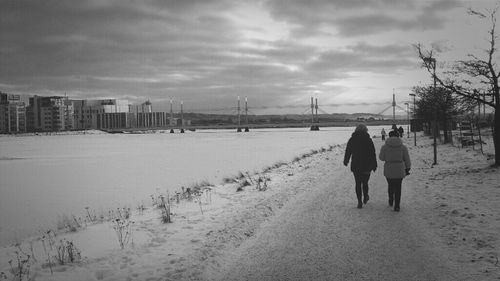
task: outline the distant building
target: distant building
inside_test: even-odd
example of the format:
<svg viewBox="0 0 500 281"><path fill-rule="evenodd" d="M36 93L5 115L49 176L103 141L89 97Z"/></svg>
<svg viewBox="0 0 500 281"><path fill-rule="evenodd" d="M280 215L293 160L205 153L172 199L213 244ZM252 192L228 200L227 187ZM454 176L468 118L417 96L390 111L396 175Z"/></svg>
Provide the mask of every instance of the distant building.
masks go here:
<svg viewBox="0 0 500 281"><path fill-rule="evenodd" d="M74 115L76 128L81 130L87 129L111 130L133 128L156 128L169 126L166 112L152 112L152 104L149 100L139 105L132 107L127 100L107 99L103 100L73 100L75 111ZM134 113L130 109L135 110Z"/></svg>
<svg viewBox="0 0 500 281"><path fill-rule="evenodd" d="M127 100L109 99L90 100L78 99L69 99L65 96L30 96L28 106L22 101L19 95L9 95L1 92L0 105L0 133L27 132L53 132L71 130L83 130L87 129L110 130L134 128L160 128L190 126L192 121L181 118L174 118L165 112L153 112L152 104L149 100L139 105L131 106Z"/></svg>
<svg viewBox="0 0 500 281"><path fill-rule="evenodd" d="M25 104L21 99L19 95L8 94L0 92L0 133L21 133L27 131L27 125L26 108Z"/></svg>
<svg viewBox="0 0 500 281"><path fill-rule="evenodd" d="M60 131L73 130L75 126L74 115L74 110L73 103L67 97L57 96L51 96L47 97L34 95L34 96L29 98L29 105L26 112L27 116L27 127L28 131L34 131L55 132Z"/></svg>
<svg viewBox="0 0 500 281"><path fill-rule="evenodd" d="M128 100L106 99L100 100L72 100L74 105L75 111L74 117L75 119L76 129L82 130L83 129L119 128L127 128L129 112L130 113Z"/></svg>
<svg viewBox="0 0 500 281"><path fill-rule="evenodd" d="M142 108L141 112L145 113L149 113L153 112L152 109L152 104L149 100L147 101L142 104L141 105L141 110Z"/></svg>

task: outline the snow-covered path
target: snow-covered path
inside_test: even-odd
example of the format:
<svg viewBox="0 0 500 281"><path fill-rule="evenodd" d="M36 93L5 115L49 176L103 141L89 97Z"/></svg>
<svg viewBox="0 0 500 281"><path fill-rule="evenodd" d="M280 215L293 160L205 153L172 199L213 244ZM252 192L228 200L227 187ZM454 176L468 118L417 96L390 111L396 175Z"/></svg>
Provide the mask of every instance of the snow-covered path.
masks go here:
<svg viewBox="0 0 500 281"><path fill-rule="evenodd" d="M234 252L226 254L224 265L211 279L218 280L471 280L467 270L447 261L454 249L438 244L442 242L420 217L420 212L425 211L425 204L419 196L418 191L411 186L418 178L409 178L403 182L403 192L400 213L394 212L387 204L386 181L382 174L383 163L379 163L379 170L370 178L370 191L371 199L363 209L357 209L354 188L354 179L349 169L341 165L341 161L337 157L321 165L317 165L307 170L292 184L313 186L309 190L292 199L270 220L264 223L255 236L247 240ZM411 155L417 159L419 155Z"/></svg>

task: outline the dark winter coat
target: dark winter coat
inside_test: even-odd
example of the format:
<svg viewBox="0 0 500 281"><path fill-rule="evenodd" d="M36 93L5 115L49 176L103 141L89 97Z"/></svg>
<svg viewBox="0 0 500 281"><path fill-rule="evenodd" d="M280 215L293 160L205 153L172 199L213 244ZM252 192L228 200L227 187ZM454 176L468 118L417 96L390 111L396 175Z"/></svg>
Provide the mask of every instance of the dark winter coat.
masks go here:
<svg viewBox="0 0 500 281"><path fill-rule="evenodd" d="M379 155L379 160L385 161L384 166L384 177L394 179L399 179L404 178L406 174L405 170L409 170L411 167L411 163L408 150L400 138L396 137L389 137L381 148Z"/></svg>
<svg viewBox="0 0 500 281"><path fill-rule="evenodd" d="M344 165L348 164L352 155L351 167L351 171L357 173L368 173L376 170L377 166L377 161L376 157L375 148L372 140L367 132L356 131L352 135L347 144L344 159Z"/></svg>

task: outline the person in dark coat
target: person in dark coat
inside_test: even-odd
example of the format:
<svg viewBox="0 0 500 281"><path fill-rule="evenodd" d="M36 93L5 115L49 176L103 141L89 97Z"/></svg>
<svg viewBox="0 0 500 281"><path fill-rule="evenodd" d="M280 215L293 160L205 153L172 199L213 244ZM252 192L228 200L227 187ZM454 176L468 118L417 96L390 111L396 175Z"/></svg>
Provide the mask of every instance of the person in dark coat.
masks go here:
<svg viewBox="0 0 500 281"><path fill-rule="evenodd" d="M398 129L399 137L401 137L402 138L404 134L404 130L402 126L401 125Z"/></svg>
<svg viewBox="0 0 500 281"><path fill-rule="evenodd" d="M387 179L388 185L389 207L394 205L394 211L400 211L401 187L403 178L408 175L411 167L411 163L409 153L407 148L399 137L397 132L391 131L388 138L383 146L380 148L379 159L385 162L384 165L384 175Z"/></svg>
<svg viewBox="0 0 500 281"><path fill-rule="evenodd" d="M361 124L356 127L356 128L350 139L348 141L343 162L346 167L349 163L350 158L351 160L351 171L353 172L355 180L355 189L358 202L358 208L362 208L363 204L367 203L369 199L368 191L369 191L368 183L371 171L376 171L377 167L377 162L374 144L368 133L367 125Z"/></svg>

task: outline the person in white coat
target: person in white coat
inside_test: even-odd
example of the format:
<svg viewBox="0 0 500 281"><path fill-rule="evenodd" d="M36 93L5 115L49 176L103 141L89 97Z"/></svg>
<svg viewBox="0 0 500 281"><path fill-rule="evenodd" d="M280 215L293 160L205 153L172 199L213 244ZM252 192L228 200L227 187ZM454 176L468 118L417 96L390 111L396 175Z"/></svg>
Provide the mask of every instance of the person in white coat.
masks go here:
<svg viewBox="0 0 500 281"><path fill-rule="evenodd" d="M386 134L387 136L385 129L383 128L382 127L381 134L382 141L385 141L386 139Z"/></svg>
<svg viewBox="0 0 500 281"><path fill-rule="evenodd" d="M394 207L394 211L400 211L400 205L402 181L405 176L409 175L409 171L411 167L411 163L409 153L407 148L399 137L397 132L391 130L389 137L381 148L379 155L379 159L385 162L384 165L384 176L386 177L388 184L389 205Z"/></svg>

